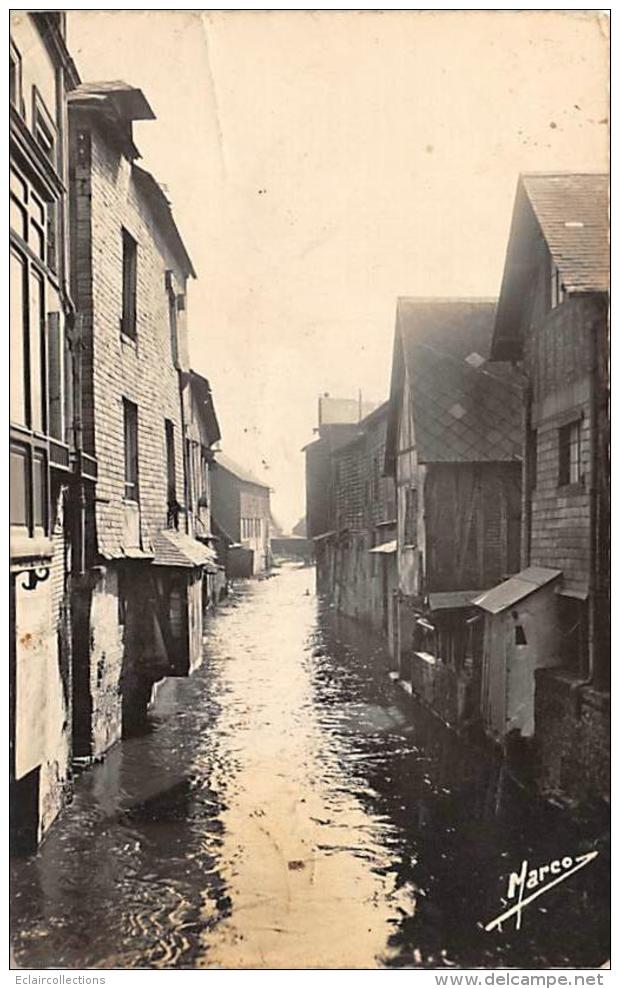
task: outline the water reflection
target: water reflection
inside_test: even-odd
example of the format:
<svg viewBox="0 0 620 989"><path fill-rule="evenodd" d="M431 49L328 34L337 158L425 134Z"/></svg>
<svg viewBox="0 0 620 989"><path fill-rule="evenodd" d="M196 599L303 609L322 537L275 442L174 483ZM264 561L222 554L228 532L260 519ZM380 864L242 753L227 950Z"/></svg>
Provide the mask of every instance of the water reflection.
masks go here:
<svg viewBox="0 0 620 989"><path fill-rule="evenodd" d="M205 666L191 678L165 681L158 694L149 734L123 743L101 765L79 778L74 803L33 859L14 863L12 925L16 959L23 966L250 967L499 966L598 965L607 958L607 872L605 855L530 907L521 930L485 933L481 925L501 910L507 874L525 858L536 864L604 844L602 821L579 821L525 799L483 749L458 740L390 683L383 647L364 631L324 609L308 591L313 585L313 571L291 569L268 581L246 585L209 623Z"/></svg>

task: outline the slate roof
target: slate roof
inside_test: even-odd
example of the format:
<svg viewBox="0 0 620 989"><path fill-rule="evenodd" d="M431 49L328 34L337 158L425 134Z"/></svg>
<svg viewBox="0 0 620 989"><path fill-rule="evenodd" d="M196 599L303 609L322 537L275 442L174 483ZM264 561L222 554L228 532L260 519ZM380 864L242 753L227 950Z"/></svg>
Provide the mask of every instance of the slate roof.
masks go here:
<svg viewBox="0 0 620 989"><path fill-rule="evenodd" d="M528 301L541 259L539 247L542 237L559 272L562 283L568 293L605 293L609 287L609 176L599 173L528 173L520 176L517 187L500 293L497 308L492 356L499 360L522 360L523 325L526 321Z"/></svg>
<svg viewBox="0 0 620 989"><path fill-rule="evenodd" d="M495 301L487 299L424 299L400 298L397 310L397 330L411 384L416 450L420 463L496 462L519 459L521 451L521 388L517 376L509 365L487 363L491 343L495 311Z"/></svg>
<svg viewBox="0 0 620 989"><path fill-rule="evenodd" d="M162 530L156 534L153 545L154 553L153 565L162 566L193 568L204 567L208 572L217 573L216 556L212 549L187 534L173 530Z"/></svg>
<svg viewBox="0 0 620 989"><path fill-rule="evenodd" d="M521 176L521 180L566 290L584 292L609 290L609 176L605 174L563 174L529 173Z"/></svg>
<svg viewBox="0 0 620 989"><path fill-rule="evenodd" d="M237 463L222 452L217 452L215 459L216 463L238 479L243 482L269 490L269 485L259 480L248 470Z"/></svg>

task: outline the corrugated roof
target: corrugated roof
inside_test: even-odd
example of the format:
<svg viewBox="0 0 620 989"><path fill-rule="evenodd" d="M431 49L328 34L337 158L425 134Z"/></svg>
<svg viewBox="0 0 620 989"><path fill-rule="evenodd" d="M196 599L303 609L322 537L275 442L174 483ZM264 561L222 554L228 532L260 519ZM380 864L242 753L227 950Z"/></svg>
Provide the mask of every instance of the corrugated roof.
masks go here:
<svg viewBox="0 0 620 989"><path fill-rule="evenodd" d="M215 460L217 464L243 482L264 488L269 490L269 485L257 479L250 471L238 464L233 460L221 452L217 452Z"/></svg>
<svg viewBox="0 0 620 989"><path fill-rule="evenodd" d="M561 570L538 567L528 567L513 577L485 592L474 600L473 604L492 614L496 614L510 607L530 594L563 575Z"/></svg>
<svg viewBox="0 0 620 989"><path fill-rule="evenodd" d="M609 176L603 173L554 174L548 173L526 173L521 176L522 183L567 291L604 292L609 288Z"/></svg>
<svg viewBox="0 0 620 989"><path fill-rule="evenodd" d="M519 459L521 451L521 388L517 377L510 365L488 364L496 303L487 299L422 299L402 298L398 300L397 328L411 384L416 450L420 462L493 462Z"/></svg>
<svg viewBox="0 0 620 989"><path fill-rule="evenodd" d="M193 568L204 567L208 572L217 573L216 556L212 549L187 534L173 530L162 530L156 534L153 546L154 554L153 565L162 566Z"/></svg>

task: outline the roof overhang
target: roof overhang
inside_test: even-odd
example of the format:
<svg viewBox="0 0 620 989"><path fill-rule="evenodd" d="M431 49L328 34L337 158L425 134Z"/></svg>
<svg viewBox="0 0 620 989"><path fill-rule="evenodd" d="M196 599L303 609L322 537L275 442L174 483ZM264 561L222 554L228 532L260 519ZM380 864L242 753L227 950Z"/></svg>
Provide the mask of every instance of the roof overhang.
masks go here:
<svg viewBox="0 0 620 989"><path fill-rule="evenodd" d="M508 609L530 595L557 580L563 575L561 570L538 567L529 567L474 599L473 604L487 612L494 615Z"/></svg>
<svg viewBox="0 0 620 989"><path fill-rule="evenodd" d="M153 566L160 566L190 568L200 568L212 573L217 573L215 552L211 548L187 534L172 530L162 530L157 535L154 541L154 551Z"/></svg>

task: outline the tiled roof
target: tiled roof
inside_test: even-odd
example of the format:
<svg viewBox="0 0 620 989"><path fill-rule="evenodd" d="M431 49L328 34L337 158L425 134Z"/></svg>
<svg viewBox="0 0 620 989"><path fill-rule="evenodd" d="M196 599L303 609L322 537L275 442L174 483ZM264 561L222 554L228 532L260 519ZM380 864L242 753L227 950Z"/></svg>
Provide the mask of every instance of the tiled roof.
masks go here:
<svg viewBox="0 0 620 989"><path fill-rule="evenodd" d="M517 377L509 365L488 363L496 303L487 299L405 299L398 300L397 327L411 384L416 451L420 462L490 462L518 460L521 450L521 390Z"/></svg>
<svg viewBox="0 0 620 989"><path fill-rule="evenodd" d="M522 183L565 287L569 291L607 291L609 284L609 176L605 174L564 174L530 173L521 176Z"/></svg>
<svg viewBox="0 0 620 989"><path fill-rule="evenodd" d="M153 565L190 568L204 567L211 573L217 572L215 553L212 549L187 534L172 530L161 530L155 538L153 546L155 555L153 561Z"/></svg>

